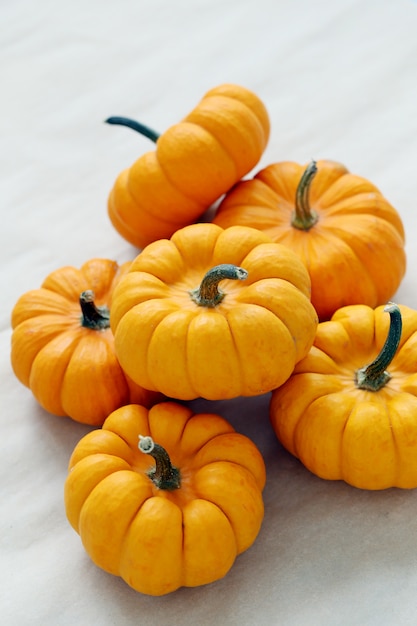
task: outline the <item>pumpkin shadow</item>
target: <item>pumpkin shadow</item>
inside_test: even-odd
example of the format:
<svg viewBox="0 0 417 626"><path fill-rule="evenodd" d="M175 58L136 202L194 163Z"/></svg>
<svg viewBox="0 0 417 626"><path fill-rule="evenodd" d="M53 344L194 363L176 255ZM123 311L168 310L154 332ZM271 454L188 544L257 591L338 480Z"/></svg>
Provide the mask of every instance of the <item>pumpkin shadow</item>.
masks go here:
<svg viewBox="0 0 417 626"><path fill-rule="evenodd" d="M228 400L211 401L200 398L186 403L191 409L197 413L215 413L223 417L230 422L237 431L249 437L259 448L265 448L270 438L276 438L269 422L269 411L270 393L258 396L250 397L240 397Z"/></svg>
<svg viewBox="0 0 417 626"><path fill-rule="evenodd" d="M56 463L58 467L66 469L68 461L76 445L82 437L95 428L75 421L68 417L58 416L51 414L41 407L33 397L28 417L32 422L36 435L36 439L41 439L43 447L47 447L50 460Z"/></svg>

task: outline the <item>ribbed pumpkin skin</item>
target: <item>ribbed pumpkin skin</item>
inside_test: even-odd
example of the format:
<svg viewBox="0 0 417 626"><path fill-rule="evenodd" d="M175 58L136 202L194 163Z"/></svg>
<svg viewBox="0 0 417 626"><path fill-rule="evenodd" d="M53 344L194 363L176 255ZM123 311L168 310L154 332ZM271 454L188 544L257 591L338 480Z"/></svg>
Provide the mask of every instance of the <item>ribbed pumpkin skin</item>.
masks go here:
<svg viewBox="0 0 417 626"><path fill-rule="evenodd" d="M108 199L108 212L113 225L126 240L140 248L160 238L168 238L178 229L195 221L219 198L257 164L268 142L270 127L268 114L261 100L251 91L237 85L223 84L207 92L195 109L180 122L172 126L158 138L155 150L144 154L129 168L119 174Z"/></svg>
<svg viewBox="0 0 417 626"><path fill-rule="evenodd" d="M321 321L328 320L336 310L349 304L365 304L373 308L387 302L395 294L405 273L406 261L404 246L404 228L399 214L372 183L361 177L352 174L342 165L332 161L322 160L317 162L318 172L311 184L310 207L318 216L317 222L308 230L301 230L291 225L295 207L296 190L306 166L291 162L284 162L273 164L260 171L253 179L238 183L232 191L228 193L218 209L213 222L225 228L237 224L258 228L267 234L275 241L290 247L301 259L309 271L312 287L311 299Z"/></svg>
<svg viewBox="0 0 417 626"><path fill-rule="evenodd" d="M203 585L223 577L230 569L237 556L253 544L261 527L264 511L262 493L265 483L265 466L260 452L248 438L236 432L226 420L215 414L195 414L188 408L172 402L156 404L150 411L139 405L124 406L110 415L101 429L90 432L77 445L70 459L68 476L65 485L65 504L68 521L79 534L87 552L96 565L108 572L121 577L137 591L154 596L170 593L180 587ZM180 487L170 491L157 488L146 473L154 466L154 461L138 449L138 435L149 436L167 451L173 464L180 472Z"/></svg>
<svg viewBox="0 0 417 626"><path fill-rule="evenodd" d="M305 267L290 249L272 242L267 236L256 229L237 227L224 230L213 224L203 223L188 226L176 232L170 240L161 240L146 247L134 260L129 271L120 282L114 293L111 318L118 358L126 373L139 384L149 389L158 390L169 397L184 400L200 397L215 400L266 393L283 383L288 378L297 362L306 355L313 341L317 324L317 315L309 299L310 281ZM223 280L219 287L226 297L214 307L199 306L189 295L200 283L208 270L223 262L243 267L249 274L245 280Z"/></svg>
<svg viewBox="0 0 417 626"><path fill-rule="evenodd" d="M403 319L403 331L398 351L388 368L392 378L380 391L369 391L357 388L354 379L356 370L371 362L380 351L386 338L389 320L383 306L373 309L363 305L353 305L338 310L330 321L319 324L314 344L306 358L298 363L292 376L283 386L272 394L270 410L271 423L280 442L314 474L326 480L342 480L357 488L375 490L396 487L409 489L417 487L417 379L416 368L417 338L417 312L404 306L399 306Z"/></svg>
<svg viewBox="0 0 417 626"><path fill-rule="evenodd" d="M87 290L94 290L96 306L110 306L114 288L121 276L129 270L130 262L119 266L115 261L95 258L88 261L79 269L69 266L54 271L45 279L40 289L31 290L19 298L12 311L11 322L13 330L11 342L11 362L13 370L20 382L30 388L37 401L49 412L61 416L68 416L77 421L92 425L101 425L110 412L122 405L132 402L140 402L148 407L162 397L142 388L131 381L122 370L115 354L113 333L110 328L98 330L84 327L81 320L80 294Z"/></svg>

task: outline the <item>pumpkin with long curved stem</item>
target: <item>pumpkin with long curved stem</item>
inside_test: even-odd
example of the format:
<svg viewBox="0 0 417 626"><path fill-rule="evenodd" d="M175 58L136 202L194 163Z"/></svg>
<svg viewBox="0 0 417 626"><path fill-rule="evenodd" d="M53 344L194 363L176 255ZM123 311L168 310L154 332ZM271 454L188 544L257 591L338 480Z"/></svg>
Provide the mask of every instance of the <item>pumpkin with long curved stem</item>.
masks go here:
<svg viewBox="0 0 417 626"><path fill-rule="evenodd" d="M223 229L208 222L182 228L169 239L152 243L139 254L115 290L110 321L115 337L116 352L123 368L130 377L145 388L157 390L169 397L184 400L200 397L216 400L267 393L281 384L290 376L296 363L305 356L313 342L317 325L317 315L310 301L310 281L305 267L291 250L272 241L258 230L242 227Z"/></svg>
<svg viewBox="0 0 417 626"><path fill-rule="evenodd" d="M171 236L176 230L194 222L217 200L257 164L267 144L270 128L268 114L262 101L251 91L238 85L223 84L207 92L195 109L180 122L170 127L161 135L139 123L122 117L109 117L107 123L127 125L156 142L156 149L143 155L117 177L108 199L108 212L114 226L122 236L135 246L142 248L152 241Z"/></svg>
<svg viewBox="0 0 417 626"><path fill-rule="evenodd" d="M123 404L138 402L148 406L161 399L161 395L144 389L135 383L123 372L115 354L114 340L109 321L111 300L115 285L130 267L130 261L119 266L114 260L96 258L88 261L79 269L69 266L63 267L51 273L43 282L41 288L32 290L22 295L13 308L11 322L13 330L11 344L11 363L15 374L22 384L30 388L37 401L49 412L61 416L68 416L77 421L92 425L101 425L109 413Z"/></svg>
<svg viewBox="0 0 417 626"><path fill-rule="evenodd" d="M65 504L68 520L79 534L87 552L96 565L108 572L121 577L136 591L155 596L169 593L182 586L200 586L222 578L231 568L237 556L249 548L255 540L261 527L264 511L262 493L265 483L265 467L261 454L251 440L236 432L226 420L215 414L194 414L190 408L171 402L154 405L149 411L138 405L125 406L112 413L100 429L87 434L76 446L70 459L68 476L65 485Z"/></svg>
<svg viewBox="0 0 417 626"><path fill-rule="evenodd" d="M288 246L297 253L309 271L312 285L311 299L322 322L329 319L336 310L349 304L365 304L373 308L386 302L394 296L405 273L406 265L404 230L400 215L373 184L364 178L352 174L342 165L332 161L320 160L305 166L292 162L275 163L258 172L252 180L241 181L227 194L219 206L213 222L225 228L237 224L258 228L267 234L275 241Z"/></svg>
<svg viewBox="0 0 417 626"><path fill-rule="evenodd" d="M323 479L342 480L358 488L374 490L392 487L417 488L417 380L415 355L417 348L417 311L391 303L385 307L371 308L364 305L352 305L338 310L330 321L319 324L314 344L306 358L298 363L292 376L281 388L273 392L270 407L271 422L280 442L312 472Z"/></svg>

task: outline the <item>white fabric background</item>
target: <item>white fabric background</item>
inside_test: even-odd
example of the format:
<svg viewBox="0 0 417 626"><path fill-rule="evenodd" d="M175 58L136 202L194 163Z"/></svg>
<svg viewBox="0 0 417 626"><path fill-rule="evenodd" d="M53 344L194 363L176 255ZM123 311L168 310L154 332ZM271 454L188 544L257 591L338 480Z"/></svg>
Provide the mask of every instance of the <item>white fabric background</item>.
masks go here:
<svg viewBox="0 0 417 626"><path fill-rule="evenodd" d="M2 0L0 7L0 109L1 149L0 156L1 256L0 359L1 375L0 622L6 626L143 625L208 625L353 626L413 625L417 623L417 492L396 490L372 493L315 478L278 445L267 417L268 397L214 404L210 408L229 418L238 430L252 437L264 455L268 473L265 522L254 546L239 558L225 579L202 588L183 589L161 599L143 596L92 564L65 518L62 493L69 454L88 428L50 415L38 407L31 394L13 376L9 363L10 311L20 294L39 286L48 273L66 264L78 266L95 255L125 261L138 253L112 227L107 217L106 198L117 174L151 146L147 140L128 130L105 125L102 121L113 113L135 117L161 132L189 112L208 89L225 81L252 88L265 102L271 118L272 136L258 168L278 160L334 159L375 183L401 214L407 231L408 270L395 301L417 308L417 204L417 2L412 0L256 0L120 0L106 3L95 0ZM198 400L194 405L198 410L206 405Z"/></svg>

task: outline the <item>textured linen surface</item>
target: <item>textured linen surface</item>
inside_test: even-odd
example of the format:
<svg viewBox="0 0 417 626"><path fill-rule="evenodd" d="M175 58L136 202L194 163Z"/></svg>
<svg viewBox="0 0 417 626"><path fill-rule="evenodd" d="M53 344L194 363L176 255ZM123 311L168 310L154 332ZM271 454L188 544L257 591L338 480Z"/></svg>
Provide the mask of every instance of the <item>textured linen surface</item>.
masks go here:
<svg viewBox="0 0 417 626"><path fill-rule="evenodd" d="M198 410L218 411L257 443L266 461L265 520L255 545L237 559L232 569L222 581L156 598L143 596L93 565L66 519L63 504L63 486L72 449L89 428L45 413L14 376L10 367L10 311L20 294L39 286L48 273L64 265L78 266L97 255L123 262L138 254L114 229L107 216L106 200L117 174L152 147L148 140L126 129L103 124L108 115L131 116L162 132L189 112L208 89L224 82L238 83L255 91L263 100L271 117L271 140L256 170L274 161L291 160L306 163L312 158L334 159L373 182L399 211L406 227L408 268L394 301L417 308L417 176L417 2L410 0L257 0L120 0L106 3L95 0L3 0L0 4L1 150L0 154L1 258L0 356L1 384L0 616L3 626L178 625L383 626L417 624L417 492L394 489L373 493L316 478L280 447L268 422L268 397L210 403L199 400L191 404Z"/></svg>

